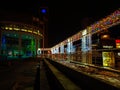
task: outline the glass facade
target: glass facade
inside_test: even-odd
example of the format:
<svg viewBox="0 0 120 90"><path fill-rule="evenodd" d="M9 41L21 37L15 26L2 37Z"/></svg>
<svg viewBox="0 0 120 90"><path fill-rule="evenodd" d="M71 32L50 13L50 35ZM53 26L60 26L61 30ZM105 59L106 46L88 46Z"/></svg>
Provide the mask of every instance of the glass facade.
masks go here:
<svg viewBox="0 0 120 90"><path fill-rule="evenodd" d="M18 23L11 23L5 22L7 23L1 23L0 30L1 34L0 32L1 39L0 42L1 46L0 53L1 57L6 57L7 59L16 58L32 57L37 56L37 49L40 48L41 41L40 40L42 39L42 35L39 30L39 28L31 26Z"/></svg>

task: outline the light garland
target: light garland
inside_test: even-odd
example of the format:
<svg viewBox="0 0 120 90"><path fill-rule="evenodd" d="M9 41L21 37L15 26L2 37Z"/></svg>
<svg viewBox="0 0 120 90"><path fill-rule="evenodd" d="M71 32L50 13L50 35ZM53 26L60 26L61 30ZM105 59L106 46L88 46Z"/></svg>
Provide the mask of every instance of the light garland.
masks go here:
<svg viewBox="0 0 120 90"><path fill-rule="evenodd" d="M87 31L86 35L90 33L94 34L94 33L102 31L100 30L104 30L108 29L108 28L118 24L119 22L120 24L120 10L117 10L105 18L101 19L103 20L98 21L95 23L87 27ZM82 35L82 31L80 31L80 32L76 34L69 38L72 38L72 42L76 41L83 37L85 35ZM59 44L63 43L63 45L67 45L68 42L67 41L68 37L67 39L56 45L53 47L59 46Z"/></svg>
<svg viewBox="0 0 120 90"><path fill-rule="evenodd" d="M108 28L114 25L116 24L114 23L120 23L120 10L116 10L115 12L108 16L109 17L103 18L103 19L88 27L91 32L93 33L99 30L103 30Z"/></svg>

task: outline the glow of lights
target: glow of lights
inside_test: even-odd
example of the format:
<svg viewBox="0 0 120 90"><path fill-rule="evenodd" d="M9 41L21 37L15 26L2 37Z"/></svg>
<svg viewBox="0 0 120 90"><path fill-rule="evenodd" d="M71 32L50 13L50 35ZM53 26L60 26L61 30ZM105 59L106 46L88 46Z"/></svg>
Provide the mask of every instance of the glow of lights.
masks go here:
<svg viewBox="0 0 120 90"><path fill-rule="evenodd" d="M109 35L103 35L102 38L104 39L108 39L109 37Z"/></svg>
<svg viewBox="0 0 120 90"><path fill-rule="evenodd" d="M6 27L4 28L7 30L10 28Z"/></svg>
<svg viewBox="0 0 120 90"><path fill-rule="evenodd" d="M87 29L83 30L82 34L83 36L87 34L87 30L85 30Z"/></svg>
<svg viewBox="0 0 120 90"><path fill-rule="evenodd" d="M25 29L21 29L21 31L27 32L27 30Z"/></svg>
<svg viewBox="0 0 120 90"><path fill-rule="evenodd" d="M9 30L13 30L13 28L9 27Z"/></svg>
<svg viewBox="0 0 120 90"><path fill-rule="evenodd" d="M71 51L71 45L70 44L72 43L68 42L67 47L67 52L70 53Z"/></svg>
<svg viewBox="0 0 120 90"><path fill-rule="evenodd" d="M68 39L68 42L70 42L70 39Z"/></svg>
<svg viewBox="0 0 120 90"><path fill-rule="evenodd" d="M118 56L120 56L120 52L118 52Z"/></svg>
<svg viewBox="0 0 120 90"><path fill-rule="evenodd" d="M39 56L41 54L41 50L42 49L38 48L37 53Z"/></svg>
<svg viewBox="0 0 120 90"><path fill-rule="evenodd" d="M38 35L41 35L39 32Z"/></svg>
<svg viewBox="0 0 120 90"><path fill-rule="evenodd" d="M28 32L32 33L31 29L30 31L29 29Z"/></svg>
<svg viewBox="0 0 120 90"><path fill-rule="evenodd" d="M10 56L12 56L12 51L9 51L8 54Z"/></svg>
<svg viewBox="0 0 120 90"><path fill-rule="evenodd" d="M120 48L120 40L116 39L118 40L115 40L116 44L116 48Z"/></svg>
<svg viewBox="0 0 120 90"><path fill-rule="evenodd" d="M114 47L112 46L103 46L103 48L109 48L109 49Z"/></svg>
<svg viewBox="0 0 120 90"><path fill-rule="evenodd" d="M34 50L34 40L32 38L31 43L31 50Z"/></svg>
<svg viewBox="0 0 120 90"><path fill-rule="evenodd" d="M44 36L39 32L37 33L35 33L41 36Z"/></svg>
<svg viewBox="0 0 120 90"><path fill-rule="evenodd" d="M39 47L38 50L41 50Z"/></svg>
<svg viewBox="0 0 120 90"><path fill-rule="evenodd" d="M106 30L108 28L120 23L120 10L117 10L110 15L105 18L101 19L103 20L98 21L95 23L87 27L87 31L86 29L76 34L71 37L73 41L80 40L78 39L82 38L82 45L83 51L89 49L90 47L91 46L86 46L86 44L90 45L91 42L90 35L87 36L89 37L83 37L88 34L92 34L91 35L97 32L100 32L102 30ZM63 41L63 43L65 46L68 42L68 39L67 39ZM107 36L104 36L104 38L107 38ZM55 44L55 46L53 48L57 46ZM85 48L88 47L87 49ZM87 42L86 40L87 38Z"/></svg>
<svg viewBox="0 0 120 90"><path fill-rule="evenodd" d="M62 43L60 47L60 52L61 54L64 53L64 45Z"/></svg>
<svg viewBox="0 0 120 90"><path fill-rule="evenodd" d="M14 30L19 31L17 30L21 30L18 28L14 28Z"/></svg>
<svg viewBox="0 0 120 90"><path fill-rule="evenodd" d="M106 18L104 18L98 22L97 22L94 24L90 26L89 27L90 31L93 33L97 32L97 31L106 29L118 23L120 23L120 18L119 20L120 16L120 10L117 10L114 12Z"/></svg>
<svg viewBox="0 0 120 90"><path fill-rule="evenodd" d="M115 39L116 43L120 43L120 40L117 39L116 41Z"/></svg>
<svg viewBox="0 0 120 90"><path fill-rule="evenodd" d="M35 34L37 34L37 32L35 31L32 32Z"/></svg>
<svg viewBox="0 0 120 90"><path fill-rule="evenodd" d="M39 29L38 32L39 34Z"/></svg>
<svg viewBox="0 0 120 90"><path fill-rule="evenodd" d="M108 67L114 67L115 60L114 55L114 53L112 52L102 52L103 62L103 66Z"/></svg>
<svg viewBox="0 0 120 90"><path fill-rule="evenodd" d="M17 28L13 27L15 28L7 27L2 27L3 29L8 30L13 30L17 31L22 30L20 31L26 32L33 33L37 35L43 36L39 31L39 29L37 32L35 31L24 29Z"/></svg>
<svg viewBox="0 0 120 90"><path fill-rule="evenodd" d="M47 10L44 8L42 8L41 11L41 13L46 14Z"/></svg>

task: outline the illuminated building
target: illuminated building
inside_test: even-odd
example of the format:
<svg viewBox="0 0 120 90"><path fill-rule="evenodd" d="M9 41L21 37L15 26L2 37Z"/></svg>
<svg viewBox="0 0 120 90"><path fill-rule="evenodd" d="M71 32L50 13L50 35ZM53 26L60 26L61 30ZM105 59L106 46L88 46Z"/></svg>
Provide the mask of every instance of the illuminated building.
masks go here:
<svg viewBox="0 0 120 90"><path fill-rule="evenodd" d="M120 42L119 44L120 36L119 32L120 26L120 10L116 10L116 11L112 13L106 17L101 20L96 22L91 25L88 26L84 29L79 31L79 32L72 36L67 38L67 39L59 43L51 48L52 56L54 58L56 58L61 59L55 56L59 56L58 54L62 55L61 58L62 56L61 60L73 60L78 61L84 63L93 64L107 67L111 67L113 68L117 66L120 68L120 49L119 51ZM62 52L59 51L64 51L64 55ZM114 28L114 27L118 27L119 28ZM62 48L63 46L65 48ZM72 58L70 57L71 55L72 57ZM61 46L62 43L62 47Z"/></svg>
<svg viewBox="0 0 120 90"><path fill-rule="evenodd" d="M1 37L0 42L0 52L1 56L4 56L8 58L8 59L11 58L29 57L37 56L37 49L40 48L41 44L41 40L43 36L42 33L42 29L39 27L34 26L29 24L14 22L13 22L4 21L0 22L0 39Z"/></svg>
<svg viewBox="0 0 120 90"><path fill-rule="evenodd" d="M40 39L43 39L43 27L42 23L41 25L42 21L38 19L40 18L37 16L35 16L35 12L29 11L31 12L27 11L26 12L12 11L13 10L7 11L5 10L6 12L1 11L0 14L1 14L0 23L0 38L1 36L0 43L0 55L3 57L11 58L26 57L31 57L36 56L40 53L37 53L37 49L41 47L42 47L42 40Z"/></svg>

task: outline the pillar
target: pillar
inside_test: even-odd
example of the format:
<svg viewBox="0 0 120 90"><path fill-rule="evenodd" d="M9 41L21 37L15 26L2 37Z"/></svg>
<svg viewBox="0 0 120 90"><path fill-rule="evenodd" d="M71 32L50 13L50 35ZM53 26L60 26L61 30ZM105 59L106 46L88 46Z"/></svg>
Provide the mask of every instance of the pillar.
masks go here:
<svg viewBox="0 0 120 90"><path fill-rule="evenodd" d="M18 50L19 48L19 58L22 54L22 36L20 32L19 37L19 42L18 40L19 45Z"/></svg>
<svg viewBox="0 0 120 90"><path fill-rule="evenodd" d="M89 33L89 32L86 28L82 33L82 37L83 35L82 40L82 61L83 63L87 63L92 64L92 46L91 37L91 33Z"/></svg>
<svg viewBox="0 0 120 90"><path fill-rule="evenodd" d="M38 54L37 53L39 47L38 43L39 45L39 39L36 38L36 58Z"/></svg>

